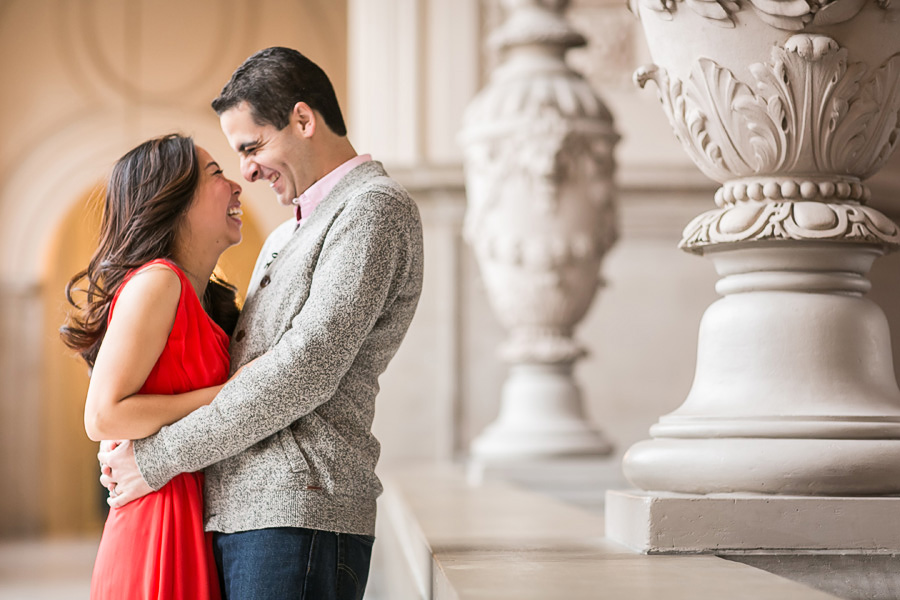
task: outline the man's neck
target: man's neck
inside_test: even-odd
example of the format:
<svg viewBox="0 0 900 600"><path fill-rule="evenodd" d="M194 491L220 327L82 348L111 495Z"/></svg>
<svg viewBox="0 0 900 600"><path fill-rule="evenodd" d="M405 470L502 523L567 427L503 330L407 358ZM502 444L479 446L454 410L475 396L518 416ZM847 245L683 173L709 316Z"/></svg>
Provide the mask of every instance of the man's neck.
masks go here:
<svg viewBox="0 0 900 600"><path fill-rule="evenodd" d="M322 148L320 166L318 170L317 179L320 179L349 160L357 156L357 153L349 141L347 137L339 137L335 136L333 140Z"/></svg>

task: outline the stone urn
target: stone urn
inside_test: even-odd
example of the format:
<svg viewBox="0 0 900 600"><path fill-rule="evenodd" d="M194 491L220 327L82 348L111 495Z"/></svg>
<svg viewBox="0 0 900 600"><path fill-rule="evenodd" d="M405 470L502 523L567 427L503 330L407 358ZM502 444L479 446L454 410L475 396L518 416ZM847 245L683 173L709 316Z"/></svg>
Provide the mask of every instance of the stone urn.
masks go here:
<svg viewBox="0 0 900 600"><path fill-rule="evenodd" d="M489 43L503 55L487 86L468 105L460 140L464 149L468 204L463 235L475 252L492 310L509 333L499 355L512 366L502 391L499 418L473 442L472 455L482 458L514 458L607 453L611 446L585 419L580 391L573 378L572 367L587 351L573 336L576 324L584 317L599 287L601 260L616 238L612 151L618 138L609 111L582 76L568 67L563 57L569 48L585 44L585 39L567 23L562 14L567 0L504 0L507 18L491 37Z"/></svg>
<svg viewBox="0 0 900 600"><path fill-rule="evenodd" d="M887 321L881 309L863 296L871 287L866 275L874 260L900 246L900 231L890 219L866 205L871 195L864 181L881 168L900 141L900 14L883 0L632 0L631 8L641 20L654 65L639 69L634 78L641 87L653 80L676 136L699 169L721 185L715 195L716 208L697 217L685 228L681 248L711 259L721 279L715 288L723 297L708 308L701 322L694 384L684 404L651 427L651 440L638 443L627 452L622 465L627 478L642 490L701 494L735 492L812 495L900 494L900 394L894 373Z"/></svg>

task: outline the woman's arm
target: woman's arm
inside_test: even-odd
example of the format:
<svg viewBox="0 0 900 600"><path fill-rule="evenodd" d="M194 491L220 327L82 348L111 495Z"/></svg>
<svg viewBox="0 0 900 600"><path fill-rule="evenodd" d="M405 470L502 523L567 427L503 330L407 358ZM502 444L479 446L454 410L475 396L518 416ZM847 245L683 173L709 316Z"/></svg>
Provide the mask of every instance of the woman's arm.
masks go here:
<svg viewBox="0 0 900 600"><path fill-rule="evenodd" d="M131 278L121 291L94 366L87 395L85 410L85 427L88 437L96 442L105 439L139 439L150 435L212 401L216 394L223 386L215 386L175 395L137 395L164 349L173 325L181 292L181 283L177 275L166 266L150 267Z"/></svg>

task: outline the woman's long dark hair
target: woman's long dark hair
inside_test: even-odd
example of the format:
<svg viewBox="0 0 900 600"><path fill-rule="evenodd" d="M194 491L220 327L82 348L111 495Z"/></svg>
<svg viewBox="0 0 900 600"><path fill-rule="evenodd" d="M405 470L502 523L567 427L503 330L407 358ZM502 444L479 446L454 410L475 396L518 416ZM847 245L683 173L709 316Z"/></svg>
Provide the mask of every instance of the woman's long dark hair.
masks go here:
<svg viewBox="0 0 900 600"><path fill-rule="evenodd" d="M93 367L101 343L106 333L111 301L128 272L154 259L163 258L172 260L177 231L189 208L200 180L200 169L195 145L190 137L171 134L147 141L125 154L115 165L110 176L106 192L99 244L87 267L73 276L66 286L66 298L75 309L60 330L63 342L82 356L89 366ZM203 299L207 312L230 336L236 322L239 310L236 301L236 288L214 275L210 280ZM72 297L76 293L85 294L81 305Z"/></svg>

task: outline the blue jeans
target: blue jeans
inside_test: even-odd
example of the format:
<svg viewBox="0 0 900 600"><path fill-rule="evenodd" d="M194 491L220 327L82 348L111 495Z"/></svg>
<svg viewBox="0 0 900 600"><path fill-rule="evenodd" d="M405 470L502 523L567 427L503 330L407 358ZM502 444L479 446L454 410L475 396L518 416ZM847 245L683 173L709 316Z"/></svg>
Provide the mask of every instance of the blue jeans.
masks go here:
<svg viewBox="0 0 900 600"><path fill-rule="evenodd" d="M361 600L367 581L374 537L370 536L337 533L301 528L272 528L227 534L214 533L213 545L223 597L228 600Z"/></svg>

